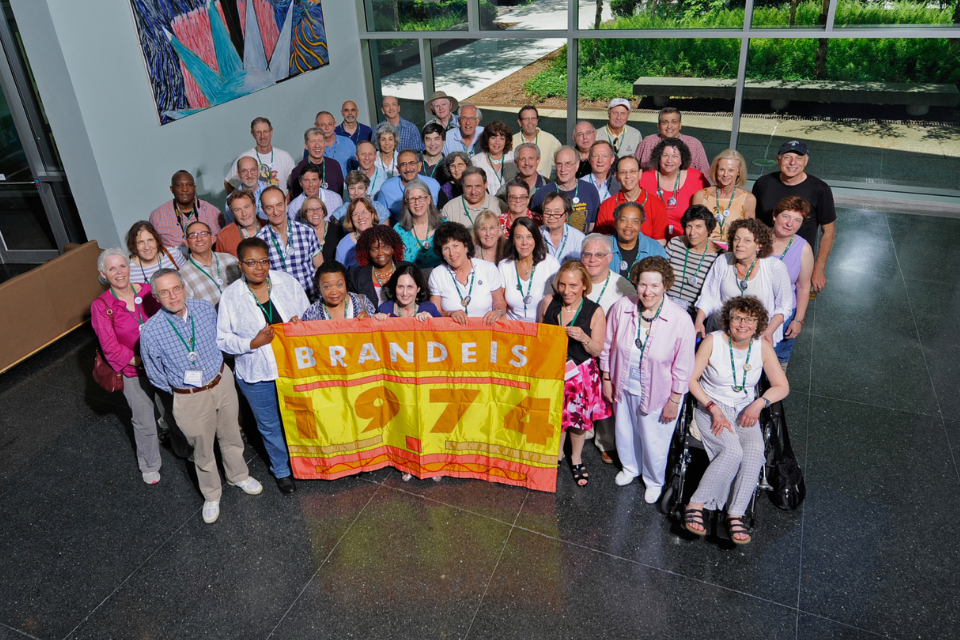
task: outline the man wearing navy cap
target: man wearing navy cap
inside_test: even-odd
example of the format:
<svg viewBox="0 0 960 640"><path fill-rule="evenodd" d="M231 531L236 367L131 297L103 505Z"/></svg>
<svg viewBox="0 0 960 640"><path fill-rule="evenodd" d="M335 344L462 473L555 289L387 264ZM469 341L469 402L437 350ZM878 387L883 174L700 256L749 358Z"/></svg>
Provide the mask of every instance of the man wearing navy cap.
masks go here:
<svg viewBox="0 0 960 640"><path fill-rule="evenodd" d="M799 196L811 205L811 216L803 222L798 234L814 248L818 227L822 229L812 277L812 290L815 294L826 286L825 267L835 239L837 218L831 189L824 181L805 172L809 157L807 146L803 142L795 140L782 144L777 157L779 172L761 176L755 183L752 191L757 200L757 218L768 225L773 226L773 210L782 199L788 196Z"/></svg>

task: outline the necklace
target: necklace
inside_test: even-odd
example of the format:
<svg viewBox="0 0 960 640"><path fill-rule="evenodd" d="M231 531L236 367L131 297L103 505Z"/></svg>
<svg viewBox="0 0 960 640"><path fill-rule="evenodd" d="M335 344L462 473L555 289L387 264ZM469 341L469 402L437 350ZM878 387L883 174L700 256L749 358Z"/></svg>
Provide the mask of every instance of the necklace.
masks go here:
<svg viewBox="0 0 960 640"><path fill-rule="evenodd" d="M779 258L782 262L787 253L790 249L793 243L796 236L794 235L792 236L791 236L790 240L783 252L780 256Z"/></svg>
<svg viewBox="0 0 960 640"><path fill-rule="evenodd" d="M755 258L749 269L746 273L746 275L743 275L740 264L736 263L737 274L743 276L743 280L738 279L737 284L741 291L741 295L745 292L748 286L748 281L759 259Z"/></svg>
<svg viewBox="0 0 960 640"><path fill-rule="evenodd" d="M728 334L728 344L730 351L731 370L733 375L733 380L734 384L733 388L735 392L746 392L745 390L747 374L752 368L749 362L753 341L751 339L748 347L746 360L742 368L744 372L742 382L738 387L737 382L737 373L734 361L732 339Z"/></svg>
<svg viewBox="0 0 960 640"><path fill-rule="evenodd" d="M563 307L561 302L561 309L558 315L558 324L561 326L575 326L575 324L583 305L584 300L581 296L581 299L579 305L575 314L568 325L563 325L562 320L562 315L563 311L570 311Z"/></svg>
<svg viewBox="0 0 960 640"><path fill-rule="evenodd" d="M146 275L142 258L138 256L137 257L138 264L141 270L142 276L145 283L149 281ZM158 251L157 258L158 261L157 266L159 266L162 262L162 254ZM148 264L147 267L152 267L152 264Z"/></svg>
<svg viewBox="0 0 960 640"><path fill-rule="evenodd" d="M640 351L640 362L642 362L646 344L649 342L650 335L653 323L656 321L660 314L665 300L662 299L654 317L652 319L648 319L643 316L643 312L641 309L638 321L637 337L635 341L635 345ZM645 335L646 340L641 340L642 322L645 320L651 324L646 330Z"/></svg>
<svg viewBox="0 0 960 640"><path fill-rule="evenodd" d="M431 247L431 243L429 241L429 222L427 225L427 230L425 234L424 239L421 241L416 231L416 224L414 223L411 230L419 246L423 249L428 249Z"/></svg>
<svg viewBox="0 0 960 640"><path fill-rule="evenodd" d="M403 313L404 309L396 301L394 304L394 312L397 317L415 317L417 312L416 308L416 304L414 300L414 304L412 305L413 311L410 316L404 316Z"/></svg>
<svg viewBox="0 0 960 640"><path fill-rule="evenodd" d="M678 191L679 187L681 171L678 170L673 191L671 197L665 202L668 209L676 208L677 203L676 195ZM660 181L661 174L657 170L657 187L658 197L663 201L663 193Z"/></svg>
<svg viewBox="0 0 960 640"><path fill-rule="evenodd" d="M214 251L213 256L212 267L215 262L217 273L217 278L215 279L207 272L203 266L196 262L192 256L189 259L192 264L217 286L218 290L222 293L222 289L223 281L221 273L219 259Z"/></svg>
<svg viewBox="0 0 960 640"><path fill-rule="evenodd" d="M521 279L519 273L519 263L515 263L517 283L517 287L523 297L522 298L524 306L524 316L526 316L526 312L529 304L532 302L533 298L531 294L534 274L535 274L536 264L534 264L532 269L529 274L528 284L526 293L524 293Z"/></svg>
<svg viewBox="0 0 960 640"><path fill-rule="evenodd" d="M501 165L499 171L494 170L496 171L495 175L500 183L504 182L503 181L503 158L502 154L500 160L495 163L489 153L485 154L490 165L493 170L495 164Z"/></svg>
<svg viewBox="0 0 960 640"><path fill-rule="evenodd" d="M471 270L469 280L469 287L465 296L462 294L460 286L456 276L456 272L452 269L450 270L451 276L455 284L457 292L460 297L460 302L466 312L471 301L471 296L474 282L475 270L473 270L471 264Z"/></svg>
<svg viewBox="0 0 960 640"><path fill-rule="evenodd" d="M267 285L268 298L267 303L270 304L269 312L259 300L248 283L246 283L248 289L267 320L267 324L273 324L273 314L275 307L270 301L270 298L272 290L272 286L268 275L266 279Z"/></svg>
<svg viewBox="0 0 960 640"><path fill-rule="evenodd" d="M722 211L720 209L720 187L718 186L715 191L716 201L716 218L719 225L721 236L722 234L724 224L731 212L732 203L736 194L736 185L731 194L727 207Z"/></svg>
<svg viewBox="0 0 960 640"><path fill-rule="evenodd" d="M383 282L380 277L375 266L372 268L373 274L376 279L379 286L381 289L383 286ZM390 272L386 278L388 281L395 271L395 265L392 259L391 261Z"/></svg>
<svg viewBox="0 0 960 640"><path fill-rule="evenodd" d="M698 274L707 253L705 248L700 260L695 270L688 280L687 277L687 263L691 249L686 249L683 267L683 272L681 280L681 294L682 294L685 284L689 283L692 286L697 286L699 283Z"/></svg>

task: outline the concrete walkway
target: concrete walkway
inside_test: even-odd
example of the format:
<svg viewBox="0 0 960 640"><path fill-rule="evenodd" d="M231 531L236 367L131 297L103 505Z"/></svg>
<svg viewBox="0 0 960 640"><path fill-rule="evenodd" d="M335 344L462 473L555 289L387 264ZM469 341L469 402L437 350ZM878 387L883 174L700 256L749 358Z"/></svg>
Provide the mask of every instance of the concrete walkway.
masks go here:
<svg viewBox="0 0 960 640"><path fill-rule="evenodd" d="M510 30L529 30L531 39L513 40L483 39L436 57L434 61L435 88L462 99L490 86L563 46L564 39L537 39L535 30L554 29L567 29L567 0L536 0L529 5L517 7L501 7L498 17L498 22L511 24ZM382 78L383 93L405 99L421 101L425 99L421 82L421 66L418 64L399 72ZM593 0L580 0L581 23L588 17L593 20L596 5ZM611 19L609 2L604 3L603 21ZM450 38L457 38L457 32L450 32Z"/></svg>

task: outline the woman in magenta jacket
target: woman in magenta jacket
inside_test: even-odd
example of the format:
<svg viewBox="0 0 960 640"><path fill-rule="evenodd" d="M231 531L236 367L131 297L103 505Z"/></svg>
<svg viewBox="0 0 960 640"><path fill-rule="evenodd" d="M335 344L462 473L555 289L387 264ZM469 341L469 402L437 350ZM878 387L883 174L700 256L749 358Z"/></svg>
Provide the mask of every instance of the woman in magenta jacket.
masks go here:
<svg viewBox="0 0 960 640"><path fill-rule="evenodd" d="M688 313L664 294L674 283L674 273L668 261L661 257L649 257L640 261L631 272L631 281L637 288L638 295L621 298L611 307L608 315L604 349L600 357L600 367L603 373L603 394L614 405L616 418L616 445L622 468L615 480L618 485L625 486L641 475L646 489L644 498L647 503L654 503L659 498L664 481L669 446L684 395L687 391L695 359L695 331Z"/></svg>
<svg viewBox="0 0 960 640"><path fill-rule="evenodd" d="M161 465L157 427L154 411L154 391L147 379L139 355L140 330L146 320L159 310L159 303L153 295L149 284L130 282L130 266L127 252L119 248L104 250L97 261L101 282L109 285L108 290L94 300L91 306L92 326L98 338L104 358L114 370L122 373L124 378L123 394L131 410L138 462L145 484L156 484L160 478L159 470Z"/></svg>

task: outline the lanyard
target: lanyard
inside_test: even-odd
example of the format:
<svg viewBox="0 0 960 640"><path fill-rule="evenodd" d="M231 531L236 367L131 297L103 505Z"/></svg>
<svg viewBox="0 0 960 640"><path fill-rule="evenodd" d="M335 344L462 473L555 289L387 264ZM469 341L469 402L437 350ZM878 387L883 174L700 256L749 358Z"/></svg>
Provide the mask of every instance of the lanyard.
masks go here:
<svg viewBox="0 0 960 640"><path fill-rule="evenodd" d="M184 218L188 224L191 216L196 216L196 219L199 220L199 214L195 202L191 211L182 214L178 205L174 202L174 208L177 218L178 223L185 236L186 232L186 228L190 224L184 225Z"/></svg>
<svg viewBox="0 0 960 640"><path fill-rule="evenodd" d="M563 306L561 301L561 308L558 314L558 326L565 327L574 326L578 318L583 305L584 300L581 296L581 300L576 312L576 313L568 325L562 325L562 318Z"/></svg>
<svg viewBox="0 0 960 640"><path fill-rule="evenodd" d="M637 337L635 341L635 345L640 351L640 360L641 364L645 352L645 348L649 341L651 331L653 324L658 318L662 310L664 300L662 299L655 315L650 321L650 326L645 333L646 340L641 340L642 322L644 320L642 308L640 311L638 321Z"/></svg>
<svg viewBox="0 0 960 640"><path fill-rule="evenodd" d="M737 283L741 291L741 295L743 295L747 289L748 283L749 278L753 271L757 263L758 259L755 258L749 269L744 277L742 281L738 279ZM740 270L739 264L737 264L736 267L738 275Z"/></svg>
<svg viewBox="0 0 960 640"><path fill-rule="evenodd" d="M190 262L196 266L199 270L215 284L220 292L222 293L222 285L223 281L221 273L219 259L214 251L213 256L216 265L217 273L217 278L216 280L198 263L194 260L192 256L189 258Z"/></svg>
<svg viewBox="0 0 960 640"><path fill-rule="evenodd" d="M667 200L664 201L668 208L676 208L677 200L676 196L679 188L681 170L678 170L673 191L671 197ZM656 174L657 182L657 189L658 197L663 201L663 193L660 182L660 173L658 169Z"/></svg>
<svg viewBox="0 0 960 640"><path fill-rule="evenodd" d="M442 160L442 156L440 161L439 159L437 163L436 163L431 171L430 176L432 178L434 177L437 170Z"/></svg>
<svg viewBox="0 0 960 640"><path fill-rule="evenodd" d="M608 273L604 284L599 295L596 300L597 304L599 304L604 294L611 277L612 273L608 269Z"/></svg>
<svg viewBox="0 0 960 640"><path fill-rule="evenodd" d="M553 255L559 259L560 259L563 254L563 251L567 242L569 233L568 225L564 224L564 231L561 244L559 248ZM552 246L552 240L549 235L550 233L548 229L547 234L547 239Z"/></svg>
<svg viewBox="0 0 960 640"><path fill-rule="evenodd" d="M267 319L268 324L273 324L273 312L275 308L275 305L271 304L270 299L272 287L269 277L267 277L268 295L268 299L267 303L270 304L269 312L258 299L250 287L248 283L247 284L248 289L253 296L255 301Z"/></svg>
<svg viewBox="0 0 960 640"><path fill-rule="evenodd" d="M195 333L195 323L193 314L190 314L192 333L189 343L186 341L169 317L164 316L169 324L183 344L187 351L188 360L192 363L196 362L197 354L190 348L196 346Z"/></svg>
<svg viewBox="0 0 960 640"><path fill-rule="evenodd" d="M716 200L716 216L720 229L721 235L723 231L723 226L727 218L730 214L730 210L732 206L732 203L736 194L736 186L734 188L727 206L726 209L721 212L720 205L720 189L718 185L715 192Z"/></svg>
<svg viewBox="0 0 960 640"><path fill-rule="evenodd" d="M471 215L469 213L466 204L465 194L464 196L461 196L461 201L464 212L472 224L474 222Z"/></svg>
<svg viewBox="0 0 960 640"><path fill-rule="evenodd" d="M611 132L609 128L609 125L605 125L604 129L605 128L607 140L614 148L615 153L619 153L619 145L621 141L625 134L625 130L620 134L611 138Z"/></svg>
<svg viewBox="0 0 960 640"><path fill-rule="evenodd" d="M416 228L415 224L411 226L411 232L414 236L417 243L422 249L430 249L430 244L429 240L430 236L430 228L428 224L424 239L421 241L417 235Z"/></svg>
<svg viewBox="0 0 960 640"><path fill-rule="evenodd" d="M287 271L286 270L285 254L281 250L276 240L276 233L271 227L270 232L271 241L277 253L281 260L282 268L283 271Z"/></svg>
<svg viewBox="0 0 960 640"><path fill-rule="evenodd" d="M472 268L470 275L469 287L466 296L462 295L459 283L456 277L456 272L452 269L450 270L451 276L455 284L457 292L460 297L460 302L466 312L471 299L472 290L474 284L475 270Z"/></svg>
<svg viewBox="0 0 960 640"><path fill-rule="evenodd" d="M749 363L750 356L752 349L752 338L748 347L746 360L742 368L744 372L742 382L738 387L737 382L737 374L733 354L732 338L728 335L728 344L730 351L731 370L733 375L733 380L734 384L733 388L735 392L745 391L745 389L747 374L752 367Z"/></svg>
<svg viewBox="0 0 960 640"><path fill-rule="evenodd" d="M578 198L579 190L579 184L580 180L578 179L576 182L576 186L573 197L571 198L574 204L579 204L579 196ZM557 191L563 193L567 192L561 192L558 183L557 187Z"/></svg>
<svg viewBox="0 0 960 640"><path fill-rule="evenodd" d="M639 204L642 210L644 208L648 200L649 194L644 188L640 188L644 195L643 202L632 201ZM617 197L617 203L620 204L627 202L626 198L622 192L618 192ZM660 194L661 199L663 194Z"/></svg>
<svg viewBox="0 0 960 640"><path fill-rule="evenodd" d="M134 303L136 314L128 310L129 313L131 313L137 321L139 325L143 325L145 321L143 317L143 313L142 306L138 304L137 300L142 300L134 288L135 298ZM110 291L115 299L120 300L111 286ZM126 306L124 303L124 307L126 310Z"/></svg>
<svg viewBox="0 0 960 640"><path fill-rule="evenodd" d="M633 261L627 270L627 277L629 278L634 266L639 262L643 253L640 247L639 235L637 241L637 253ZM623 255L623 251L621 246L621 258ZM626 261L621 260L621 265ZM619 243L617 240L617 244L619 248Z"/></svg>
<svg viewBox="0 0 960 640"><path fill-rule="evenodd" d="M500 170L497 172L495 174L500 182L503 183L503 157L501 154ZM488 162L493 170L494 168L494 164L489 154L485 154Z"/></svg>
<svg viewBox="0 0 960 640"><path fill-rule="evenodd" d="M345 302L344 315L344 319L349 319L351 316L352 305L352 301L348 294L348 296ZM331 314L329 309L323 301L322 305L328 319L333 320L332 314Z"/></svg>
<svg viewBox="0 0 960 640"><path fill-rule="evenodd" d="M787 253L790 249L793 243L796 236L795 233L791 238L787 246L779 258L782 262Z"/></svg>
<svg viewBox="0 0 960 640"><path fill-rule="evenodd" d="M684 287L687 282L686 273L687 275L687 263L690 251L688 247L685 254L683 269L683 273L681 281L681 294L682 294ZM698 274L707 253L706 246L698 264L691 278L696 282Z"/></svg>
<svg viewBox="0 0 960 640"><path fill-rule="evenodd" d="M526 314L527 308L529 303L532 302L532 298L531 294L533 281L535 273L536 264L534 264L529 277L527 291L526 293L523 292L522 283L519 274L519 267L518 263L515 263L515 267L517 280L517 287L523 297L522 299L524 304L524 317Z"/></svg>

